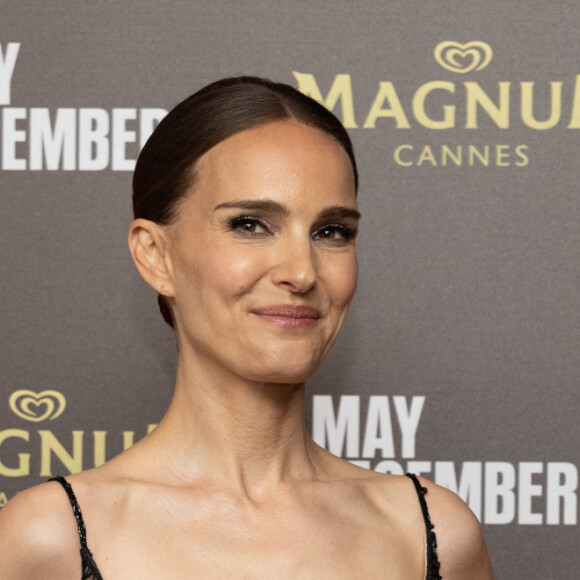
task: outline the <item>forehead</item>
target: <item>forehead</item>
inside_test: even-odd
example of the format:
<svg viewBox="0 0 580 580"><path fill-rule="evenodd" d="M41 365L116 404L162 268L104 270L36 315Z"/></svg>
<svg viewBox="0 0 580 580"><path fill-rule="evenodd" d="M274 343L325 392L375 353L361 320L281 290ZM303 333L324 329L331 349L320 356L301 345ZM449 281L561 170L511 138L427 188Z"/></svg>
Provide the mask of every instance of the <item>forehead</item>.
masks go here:
<svg viewBox="0 0 580 580"><path fill-rule="evenodd" d="M197 199L197 204L214 205L234 199L284 198L277 201L289 203L293 201L308 199L319 204L355 206L354 176L349 157L341 145L331 136L322 131L291 120L285 120L271 123L241 132L221 142L202 157L196 167L196 180L191 197Z"/></svg>

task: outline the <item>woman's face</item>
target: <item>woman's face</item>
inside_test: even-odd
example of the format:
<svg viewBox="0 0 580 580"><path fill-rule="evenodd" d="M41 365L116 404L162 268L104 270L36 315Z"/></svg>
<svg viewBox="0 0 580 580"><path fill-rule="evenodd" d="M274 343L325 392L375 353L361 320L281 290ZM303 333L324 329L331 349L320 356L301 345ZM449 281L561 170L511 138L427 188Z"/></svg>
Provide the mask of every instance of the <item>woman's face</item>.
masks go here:
<svg viewBox="0 0 580 580"><path fill-rule="evenodd" d="M337 336L357 285L357 261L354 238L358 222L353 173L348 156L340 145L325 133L293 121L279 121L242 132L220 143L201 158L196 169L197 179L179 209L179 217L167 230L168 247L173 280L172 303L180 340L180 350L192 356L196 363L224 369L250 380L283 383L301 382L317 370Z"/></svg>

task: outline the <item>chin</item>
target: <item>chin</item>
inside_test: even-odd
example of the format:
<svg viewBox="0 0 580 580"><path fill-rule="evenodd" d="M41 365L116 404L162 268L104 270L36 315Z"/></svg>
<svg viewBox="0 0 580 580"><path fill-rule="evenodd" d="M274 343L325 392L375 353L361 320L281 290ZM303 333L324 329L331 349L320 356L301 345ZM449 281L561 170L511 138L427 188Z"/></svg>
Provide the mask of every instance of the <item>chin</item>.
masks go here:
<svg viewBox="0 0 580 580"><path fill-rule="evenodd" d="M330 348L329 340L304 340L284 341L276 340L266 337L261 343L254 341L226 354L222 361L231 370L240 377L256 382L287 384L293 384L302 383L314 375L323 363Z"/></svg>
<svg viewBox="0 0 580 580"><path fill-rule="evenodd" d="M262 364L259 368L250 369L246 376L250 377L257 382L264 382L282 384L292 384L303 383L313 375L321 365L323 361L302 361L293 363L286 358L285 360L266 366Z"/></svg>

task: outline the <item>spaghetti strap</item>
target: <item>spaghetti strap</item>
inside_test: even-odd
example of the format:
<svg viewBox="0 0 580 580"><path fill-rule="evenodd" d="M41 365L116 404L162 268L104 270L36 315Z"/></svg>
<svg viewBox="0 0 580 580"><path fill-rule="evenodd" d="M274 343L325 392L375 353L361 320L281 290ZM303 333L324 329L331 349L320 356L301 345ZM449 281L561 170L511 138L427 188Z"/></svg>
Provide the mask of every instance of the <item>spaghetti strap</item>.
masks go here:
<svg viewBox="0 0 580 580"><path fill-rule="evenodd" d="M64 489L67 495L75 517L81 546L80 552L82 561L82 575L81 580L103 580L99 570L87 545L86 530L81 510L73 490L68 481L63 476L58 476L48 480L58 482Z"/></svg>
<svg viewBox="0 0 580 580"><path fill-rule="evenodd" d="M102 576L94 560L91 552L88 547L86 536L86 530L81 510L73 490L71 486L65 478L60 475L49 480L58 482L64 489L69 499L76 521L81 547L80 551L82 562L82 575L81 580L103 580ZM414 474L409 473L405 474L412 480L419 499L420 504L426 529L426 580L443 580L439 573L440 565L436 551L437 545L436 535L433 530L434 526L431 521L425 497L428 490L422 486Z"/></svg>
<svg viewBox="0 0 580 580"><path fill-rule="evenodd" d="M425 497L429 489L421 485L415 474L408 473L405 475L412 480L419 499L420 504L426 529L426 580L443 580L439 573L440 565L436 551L437 545L436 535L433 530L434 526L431 521Z"/></svg>

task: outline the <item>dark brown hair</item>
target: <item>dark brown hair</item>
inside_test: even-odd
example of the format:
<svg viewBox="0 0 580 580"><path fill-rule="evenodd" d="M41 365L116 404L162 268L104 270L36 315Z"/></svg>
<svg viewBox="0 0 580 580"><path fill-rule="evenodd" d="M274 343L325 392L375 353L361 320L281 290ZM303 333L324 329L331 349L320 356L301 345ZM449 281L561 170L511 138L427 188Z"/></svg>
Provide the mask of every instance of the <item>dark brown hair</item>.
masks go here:
<svg viewBox="0 0 580 580"><path fill-rule="evenodd" d="M219 143L241 131L279 120L292 119L323 131L336 139L348 155L353 169L355 188L358 189L358 173L352 144L346 131L339 120L321 104L288 85L254 77L244 76L220 80L203 88L180 103L163 119L152 134L139 155L133 177L133 205L134 217L147 219L162 225L169 224L177 216L179 204L195 181L195 166L198 159ZM170 326L174 327L173 313L166 299L159 294L158 301L163 318Z"/></svg>

